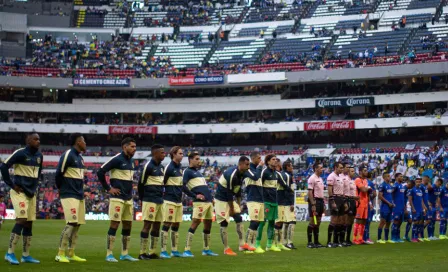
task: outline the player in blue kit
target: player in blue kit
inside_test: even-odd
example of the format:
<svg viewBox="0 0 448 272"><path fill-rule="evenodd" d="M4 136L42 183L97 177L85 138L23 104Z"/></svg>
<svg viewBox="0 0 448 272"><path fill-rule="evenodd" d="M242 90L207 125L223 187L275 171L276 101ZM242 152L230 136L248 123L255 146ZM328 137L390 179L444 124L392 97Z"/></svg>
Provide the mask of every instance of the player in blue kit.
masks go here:
<svg viewBox="0 0 448 272"><path fill-rule="evenodd" d="M415 243L423 241L419 239L423 228L424 218L426 214L426 207L423 200L423 193L421 190L421 186L422 182L421 178L417 178L415 182L415 187L412 188L412 190L408 191L408 196L409 202L411 206L413 223L412 230L412 238L411 242Z"/></svg>
<svg viewBox="0 0 448 272"><path fill-rule="evenodd" d="M406 195L407 186L403 182L403 176L400 172L395 175L395 182L393 188L393 201L395 205L393 209L393 216L392 237L392 241L397 242L405 242L400 239L400 230L402 222L403 222L406 205L407 202L405 197Z"/></svg>
<svg viewBox="0 0 448 272"><path fill-rule="evenodd" d="M395 206L393 202L393 196L392 198L393 188L390 183L391 179L390 178L390 174L384 171L383 175L383 183L380 185L378 190L379 194L379 199L381 200L380 213L381 220L378 229L378 243L382 244L389 243L396 243L389 239L389 230L392 218L392 211ZM385 233L385 240L381 240L383 228Z"/></svg>
<svg viewBox="0 0 448 272"><path fill-rule="evenodd" d="M441 206L440 201L440 194L442 189L443 181L444 180L438 179L435 183L434 185L428 184L428 197L429 203L431 206L428 212L430 215L431 220L427 228L428 230L428 239L431 240L439 240L434 235L436 224L436 218L437 210L439 210Z"/></svg>
<svg viewBox="0 0 448 272"><path fill-rule="evenodd" d="M411 217L411 210L410 212L407 208L408 202L408 192L414 188L415 186L415 182L409 179L407 181L406 191L405 189L405 194L404 213L403 222L407 221L406 226L406 230L405 235L403 238L403 240L410 242L411 242L411 239L409 237L409 233L412 227L413 221Z"/></svg>
<svg viewBox="0 0 448 272"><path fill-rule="evenodd" d="M426 215L424 217L424 227L420 231L421 238L418 239L421 241L431 241L427 238L424 238L424 230L430 223L432 219L431 217L431 213L430 212L432 207L431 206L429 202L429 193L428 189L430 178L427 176L423 176L422 183L421 185L420 185L423 196L423 201L427 211Z"/></svg>
<svg viewBox="0 0 448 272"><path fill-rule="evenodd" d="M376 186L371 180L371 175L369 175L368 183L368 187L370 187L369 193L368 212L368 216L365 227L365 231L363 236L363 240L364 240L366 244L374 244L372 240L370 238L370 225L373 220L373 216L375 215L375 208L374 201L372 200L376 199L377 193Z"/></svg>
<svg viewBox="0 0 448 272"><path fill-rule="evenodd" d="M440 227L439 232L440 234L439 239L443 240L447 240L448 238L446 235L447 226L448 212L448 181L442 189L441 188L440 197L440 201L441 205L440 210ZM438 180L442 183L441 179Z"/></svg>

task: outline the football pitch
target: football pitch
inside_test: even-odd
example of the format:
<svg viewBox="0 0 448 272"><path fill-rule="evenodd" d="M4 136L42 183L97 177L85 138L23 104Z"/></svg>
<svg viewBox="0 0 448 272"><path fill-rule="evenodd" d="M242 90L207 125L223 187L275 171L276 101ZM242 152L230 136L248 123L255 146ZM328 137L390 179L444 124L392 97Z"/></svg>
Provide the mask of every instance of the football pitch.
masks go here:
<svg viewBox="0 0 448 272"><path fill-rule="evenodd" d="M293 251L285 252L267 252L263 254L246 254L240 253L233 257L223 255L223 249L217 224L213 223L211 249L216 253L220 253L219 257L206 257L201 255L202 243L202 225L196 232L193 242L192 251L196 258L180 258L165 260L157 260L141 261L133 263L128 262L108 263L104 261L105 255L106 235L108 228L108 221L89 221L80 229L78 245L76 252L79 256L87 259L87 263L77 263L61 264L54 261L62 228L66 223L61 220L37 220L34 225L31 255L41 261L40 265L24 264L12 266L3 261L0 262L0 271L59 271L155 271L159 272L168 271L254 271L258 272L287 271L446 271L448 263L448 240L418 243L361 245L347 248L326 249L306 249L306 229L307 223L298 222L295 232L294 244L299 248ZM2 259L8 246L9 237L14 221L8 220L4 224L0 232L0 252ZM137 258L139 251L139 234L142 226L142 222L134 222L130 254ZM229 224L229 244L237 251L237 238L234 222ZM185 236L189 226L189 221L181 224L179 250L182 251L185 243ZM321 226L319 241L323 244L327 242L327 223ZM371 227L371 240L376 241L377 223L373 223ZM115 246L115 258L119 257L121 246L121 240L117 239ZM17 247L16 256L20 259L22 240ZM120 229L116 235L119 239ZM401 234L405 233L403 226Z"/></svg>

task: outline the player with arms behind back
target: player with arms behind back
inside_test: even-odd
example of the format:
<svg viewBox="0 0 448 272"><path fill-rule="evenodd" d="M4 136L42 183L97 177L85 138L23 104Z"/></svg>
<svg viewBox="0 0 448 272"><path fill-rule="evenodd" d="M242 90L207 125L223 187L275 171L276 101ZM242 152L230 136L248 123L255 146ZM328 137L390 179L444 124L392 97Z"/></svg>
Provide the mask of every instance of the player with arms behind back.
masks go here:
<svg viewBox="0 0 448 272"><path fill-rule="evenodd" d="M325 210L324 205L324 186L323 181L321 177L323 170L323 166L319 163L314 163L313 168L314 173L308 180L308 201L309 205L308 209L309 213L309 224L307 230L307 235L308 241L307 248L320 248L325 247L319 243L319 229L321 221L322 216ZM312 236L314 236L314 243L312 243Z"/></svg>
<svg viewBox="0 0 448 272"><path fill-rule="evenodd" d="M14 253L17 244L21 236L23 236L23 249L21 263L41 263L29 255L29 250L31 246L32 232L32 227L33 223L36 219L36 195L39 181L41 174L43 159L43 154L39 151L40 143L40 136L36 133L27 134L26 141L26 147L17 150L0 165L0 169L3 179L8 186L11 187L10 196L16 216L16 223L13 228L10 237L8 250L5 256L5 260L11 264L18 265L19 263ZM14 181L12 181L9 172L9 167L14 167Z"/></svg>
<svg viewBox="0 0 448 272"><path fill-rule="evenodd" d="M97 176L103 187L110 195L109 212L109 216L111 220L107 236L107 241L106 245L107 249L106 258L106 262L118 262L113 255L116 232L121 222L123 224L122 231L122 248L120 260L129 261L138 261L138 259L132 257L128 254L131 238L130 236L131 232L133 216L133 201L132 196L134 171L135 167L132 158L136 151L136 141L128 137L122 140L121 145L123 151L113 157L98 170ZM110 171L110 186L106 181L105 174Z"/></svg>
<svg viewBox="0 0 448 272"><path fill-rule="evenodd" d="M391 181L389 172L384 172L382 176L383 177L383 181L380 186L378 192L379 190L379 199L381 200L380 215L381 220L378 229L378 243L382 244L389 243L396 243L389 239L389 230L392 218L392 212L395 205L393 201L392 192L393 194L393 188L390 183ZM385 240L381 240L383 228L385 233Z"/></svg>
<svg viewBox="0 0 448 272"><path fill-rule="evenodd" d="M432 214L428 217L431 219L430 223L427 228L428 228L428 239L431 240L439 240L439 239L435 237L434 232L435 232L437 215L437 210L441 215L443 212L443 208L441 205L440 194L442 189L443 181L442 179L437 179L433 186L432 184L428 183L428 194L429 202L431 205L431 209L427 212Z"/></svg>
<svg viewBox="0 0 448 272"><path fill-rule="evenodd" d="M401 243L405 241L400 239L400 231L401 225L404 219L405 210L407 201L406 198L406 192L407 186L403 182L403 175L400 173L395 173L395 182L393 186L393 201L395 205L393 209L393 216L392 237L392 241Z"/></svg>
<svg viewBox="0 0 448 272"><path fill-rule="evenodd" d="M408 193L408 197L412 212L413 225L412 228L412 238L411 242L416 243L422 241L422 238L420 237L423 227L424 220L424 216L426 213L426 208L424 204L423 197L423 193L421 190L421 185L422 181L421 178L417 178L412 184L412 189Z"/></svg>
<svg viewBox="0 0 448 272"><path fill-rule="evenodd" d="M86 260L75 255L75 249L78 238L78 232L81 225L85 224L84 181L85 166L81 153L86 151L86 143L83 136L79 133L75 133L70 136L71 148L62 154L56 172L55 178L64 212L64 216L66 221L66 225L61 234L58 253L55 258L55 262L68 263L71 261L81 262L85 262ZM64 255L68 246L68 258Z"/></svg>

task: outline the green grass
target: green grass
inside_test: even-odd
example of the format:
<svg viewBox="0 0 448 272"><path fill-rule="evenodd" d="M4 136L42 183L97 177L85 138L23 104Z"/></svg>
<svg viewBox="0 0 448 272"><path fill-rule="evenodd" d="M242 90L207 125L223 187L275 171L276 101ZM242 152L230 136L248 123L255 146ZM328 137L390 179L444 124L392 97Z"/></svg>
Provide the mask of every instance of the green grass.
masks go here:
<svg viewBox="0 0 448 272"><path fill-rule="evenodd" d="M65 271L108 271L112 269L120 271L141 271L145 270L161 272L166 271L255 271L259 272L270 271L342 271L446 271L448 241L436 241L414 244L409 243L401 244L394 244L353 246L349 248L327 249L305 249L307 223L298 222L295 235L295 245L300 248L294 251L286 252L269 252L259 255L251 255L239 254L235 257L223 256L218 224L214 223L212 231L212 250L221 255L217 257L207 257L201 256L202 240L201 225L194 238L192 251L197 257L190 259L179 259L140 261L136 263L120 262L115 264L105 263L105 240L109 222L103 221L90 221L81 228L77 251L78 255L88 259L87 263L80 263L60 264L54 262L61 231L65 223L61 220L54 220L48 221L40 220L35 222L33 231L34 235L31 251L32 256L42 261L41 265L23 264L15 267L0 261L0 271ZM14 222L8 219L0 231L0 253L3 258ZM139 234L142 226L142 222L135 222L132 233L131 255L137 257L139 248ZM235 227L233 221L229 227L229 241L235 251L238 248ZM181 225L180 236L180 250L184 245L186 232L189 226L188 222ZM321 243L326 242L327 224L321 226ZM373 223L371 227L371 239L376 241L376 232L377 224ZM115 257L119 256L121 245L118 238L115 247ZM18 245L16 255L20 256L21 246Z"/></svg>

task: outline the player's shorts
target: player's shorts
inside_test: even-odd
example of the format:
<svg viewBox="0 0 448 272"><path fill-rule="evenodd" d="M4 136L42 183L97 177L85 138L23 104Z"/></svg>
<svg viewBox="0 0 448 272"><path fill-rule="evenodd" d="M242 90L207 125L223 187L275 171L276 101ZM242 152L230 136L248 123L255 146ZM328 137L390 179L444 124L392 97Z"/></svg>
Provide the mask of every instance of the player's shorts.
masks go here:
<svg viewBox="0 0 448 272"><path fill-rule="evenodd" d="M388 210L385 209L380 211L380 218L383 219L387 222L391 222L392 220L392 211L390 209Z"/></svg>
<svg viewBox="0 0 448 272"><path fill-rule="evenodd" d="M316 216L321 217L325 211L324 202L324 200L323 199L315 198L316 208ZM309 202L308 206L309 216L311 219L314 215L312 213L312 205Z"/></svg>
<svg viewBox="0 0 448 272"><path fill-rule="evenodd" d="M331 215L334 216L343 216L345 213L345 207L344 209L345 202L345 198L342 196L334 196L334 200L336 205L336 209L335 210L331 209ZM331 204L329 204L330 209L331 208Z"/></svg>
<svg viewBox="0 0 448 272"><path fill-rule="evenodd" d="M412 213L412 217L413 221L419 221L424 220L424 217L422 212L415 212L417 213Z"/></svg>
<svg viewBox="0 0 448 272"><path fill-rule="evenodd" d="M348 209L347 214L351 216L355 216L356 214L356 200L354 199L349 199L347 203L348 203Z"/></svg>
<svg viewBox="0 0 448 272"><path fill-rule="evenodd" d="M78 224L82 225L86 223L85 220L85 204L84 200L81 200L73 198L64 198L60 200L63 208L65 220L66 220L66 223L71 223Z"/></svg>
<svg viewBox="0 0 448 272"><path fill-rule="evenodd" d="M132 221L133 219L133 200L124 200L116 198L112 198L110 199L109 208L109 216L111 221Z"/></svg>
<svg viewBox="0 0 448 272"><path fill-rule="evenodd" d="M210 220L214 219L213 218L213 204L210 202L194 202L193 205L193 219Z"/></svg>
<svg viewBox="0 0 448 272"><path fill-rule="evenodd" d="M428 207L428 210L424 216L424 220L432 220L433 218L432 214L432 210L436 208L434 208L429 209Z"/></svg>
<svg viewBox="0 0 448 272"><path fill-rule="evenodd" d="M279 205L278 208L278 220L277 218L276 222L291 222L296 221L294 210L292 212L291 210L291 206Z"/></svg>
<svg viewBox="0 0 448 272"><path fill-rule="evenodd" d="M176 223L178 223L182 222L183 214L183 208L182 203L178 203L167 201L165 199L163 206L163 222Z"/></svg>
<svg viewBox="0 0 448 272"><path fill-rule="evenodd" d="M264 204L265 212L265 216L266 220L271 221L275 221L278 217L278 205L275 203L265 202Z"/></svg>
<svg viewBox="0 0 448 272"><path fill-rule="evenodd" d="M142 206L142 220L152 222L162 222L163 218L163 204L158 204L156 203L143 201Z"/></svg>
<svg viewBox="0 0 448 272"><path fill-rule="evenodd" d="M224 221L230 222L230 207L228 202L217 200L215 198L215 205L216 223L220 223ZM240 206L234 201L233 203L234 211L235 214L240 214L241 212Z"/></svg>
<svg viewBox="0 0 448 272"><path fill-rule="evenodd" d="M394 209L393 214L393 219L395 220L402 221L406 220L404 218L404 215L405 213L403 209L399 210Z"/></svg>
<svg viewBox="0 0 448 272"><path fill-rule="evenodd" d="M251 221L260 221L260 222L264 221L265 216L264 209L264 203L254 202L247 202L247 207L249 215L249 217Z"/></svg>
<svg viewBox="0 0 448 272"><path fill-rule="evenodd" d="M357 219L364 220L368 219L368 212L369 214L368 207L366 206L362 206L362 205L357 207L356 214L355 218Z"/></svg>
<svg viewBox="0 0 448 272"><path fill-rule="evenodd" d="M27 196L23 193L18 194L15 190L10 190L10 195L11 201L13 205L16 218L22 219L24 218L28 220L26 221L35 221L36 219L36 196L35 196L31 198Z"/></svg>

